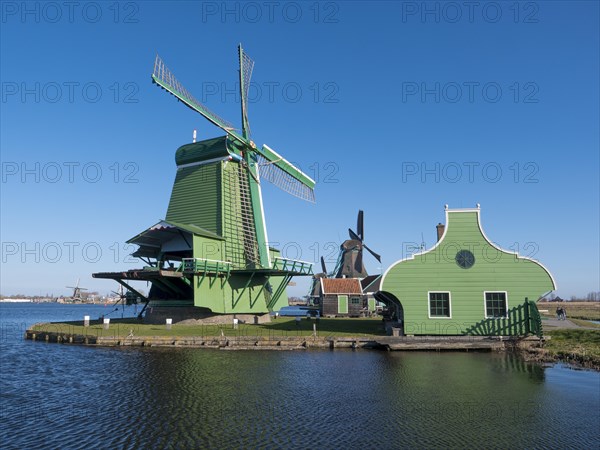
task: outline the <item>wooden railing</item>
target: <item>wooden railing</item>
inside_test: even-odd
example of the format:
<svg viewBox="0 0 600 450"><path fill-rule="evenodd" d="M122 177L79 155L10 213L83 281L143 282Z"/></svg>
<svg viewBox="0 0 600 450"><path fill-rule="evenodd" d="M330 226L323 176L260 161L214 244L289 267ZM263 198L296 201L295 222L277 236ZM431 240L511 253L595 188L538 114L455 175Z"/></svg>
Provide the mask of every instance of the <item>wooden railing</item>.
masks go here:
<svg viewBox="0 0 600 450"><path fill-rule="evenodd" d="M300 275L312 275L312 263L302 261L283 258L279 257L275 257L273 264L273 270L279 270L293 272Z"/></svg>
<svg viewBox="0 0 600 450"><path fill-rule="evenodd" d="M543 337L543 333L541 317L535 303L526 298L523 304L518 305L508 310L506 317L484 319L466 330L466 335L508 336L518 336L535 335L539 337Z"/></svg>

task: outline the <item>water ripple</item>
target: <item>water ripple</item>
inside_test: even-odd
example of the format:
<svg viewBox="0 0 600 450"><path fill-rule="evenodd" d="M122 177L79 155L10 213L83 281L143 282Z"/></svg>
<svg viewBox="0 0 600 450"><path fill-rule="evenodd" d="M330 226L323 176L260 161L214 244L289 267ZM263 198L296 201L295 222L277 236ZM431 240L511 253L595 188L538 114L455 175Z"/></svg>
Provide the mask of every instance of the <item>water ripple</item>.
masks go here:
<svg viewBox="0 0 600 450"><path fill-rule="evenodd" d="M0 441L3 449L88 449L92 448L137 449L255 448L262 449L376 449L485 447L490 448L600 448L597 424L600 420L600 377L599 373L536 366L509 355L468 353L392 353L369 351L243 352L191 349L101 348L26 342L17 334L0 342L2 382L0 392Z"/></svg>

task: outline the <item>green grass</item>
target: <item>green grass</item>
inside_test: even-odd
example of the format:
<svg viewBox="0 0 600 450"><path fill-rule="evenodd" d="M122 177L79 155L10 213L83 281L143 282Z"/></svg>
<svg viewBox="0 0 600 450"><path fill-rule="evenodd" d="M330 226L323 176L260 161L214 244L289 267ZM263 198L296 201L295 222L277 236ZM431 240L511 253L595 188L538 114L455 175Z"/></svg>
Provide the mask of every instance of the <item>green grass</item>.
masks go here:
<svg viewBox="0 0 600 450"><path fill-rule="evenodd" d="M600 330L570 329L560 329L549 331L546 334L552 339L547 340L543 349L550 355L562 360L574 360L578 362L598 368L600 367Z"/></svg>
<svg viewBox="0 0 600 450"><path fill-rule="evenodd" d="M134 319L112 319L109 330L104 330L102 324L94 323L87 327L83 327L83 321L41 324L33 327L39 331L54 331L69 334L78 334L83 335L125 337L132 331L135 337L152 336L219 336L223 334L228 337L241 336L276 336L280 337L291 336L309 336L313 334L313 324L316 324L318 336L359 336L364 337L385 335L381 320L368 318L357 319L345 318L312 320L303 319L298 326L293 318L278 318L270 323L257 325L240 324L237 329L233 329L233 324L207 325L172 325L171 330L167 330L165 325L149 324L143 324Z"/></svg>
<svg viewBox="0 0 600 450"><path fill-rule="evenodd" d="M569 321L579 326L592 328L596 328L600 329L600 324L594 323L588 320L576 319L574 319L570 318Z"/></svg>

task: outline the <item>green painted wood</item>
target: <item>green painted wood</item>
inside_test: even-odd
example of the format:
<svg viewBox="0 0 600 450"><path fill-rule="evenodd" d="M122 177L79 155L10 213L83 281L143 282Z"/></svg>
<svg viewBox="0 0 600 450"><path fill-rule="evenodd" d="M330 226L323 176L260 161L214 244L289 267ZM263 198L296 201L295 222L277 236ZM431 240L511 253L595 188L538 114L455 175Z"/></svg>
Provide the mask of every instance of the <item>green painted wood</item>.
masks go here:
<svg viewBox="0 0 600 450"><path fill-rule="evenodd" d="M556 288L549 272L540 264L497 248L487 241L479 227L479 211L447 211L446 231L441 241L431 250L394 264L384 274L381 290L391 294L399 300L404 309L405 334L466 334L470 331L479 334L487 330L491 335L509 331L513 334L519 334L524 329L511 327L506 321L518 321L523 312L525 298L535 299ZM509 319L486 319L485 314L485 292L507 292ZM450 318L429 318L429 291L446 291L451 293ZM457 252L470 249L476 259L474 265L469 269L460 268L455 259Z"/></svg>
<svg viewBox="0 0 600 450"><path fill-rule="evenodd" d="M287 293L287 289L284 289L282 293L275 303L271 305L270 309L274 311L278 311L282 307L289 305L289 299ZM272 287L272 292L275 293L281 287L282 283L288 283L286 277L280 276L274 276L270 277L269 281ZM272 261L274 261L281 256L281 251L270 247L270 257ZM269 296L267 293L267 297Z"/></svg>
<svg viewBox="0 0 600 450"><path fill-rule="evenodd" d="M227 158L232 153L229 149L227 135L194 143L186 144L178 148L176 152L175 159L177 166L209 161L220 158Z"/></svg>
<svg viewBox="0 0 600 450"><path fill-rule="evenodd" d="M221 314L250 313L260 314L269 312L266 301L265 289L266 277L258 275L251 277L245 274L232 274L229 278L219 277L194 277L195 281L194 290L194 305L200 307L209 308L212 312Z"/></svg>
<svg viewBox="0 0 600 450"><path fill-rule="evenodd" d="M185 224L192 224L205 229L215 234L222 235L221 210L221 181L220 162L178 169L175 180L165 220Z"/></svg>
<svg viewBox="0 0 600 450"><path fill-rule="evenodd" d="M376 309L376 300L373 298L369 298L368 301L368 309L370 312L374 312Z"/></svg>
<svg viewBox="0 0 600 450"><path fill-rule="evenodd" d="M338 300L338 313L341 314L348 314L348 296L346 295L339 295L337 296Z"/></svg>
<svg viewBox="0 0 600 450"><path fill-rule="evenodd" d="M156 73L152 73L152 81L159 86L179 99L182 103L203 116L212 123L225 131L232 140L236 140L243 148L244 153L256 153L261 155L277 167L311 189L314 188L315 182L309 177L278 154L267 146L259 148L248 138L247 134L248 124L244 106L242 101L242 108L243 134L239 133L226 121L211 111L190 95L172 75L167 68L166 72ZM244 89L244 85L240 82L241 96L245 98ZM241 64L243 52L240 45L239 55ZM155 63L155 70L156 72L158 62L162 63L157 54L157 63ZM240 65L240 78L242 69Z"/></svg>

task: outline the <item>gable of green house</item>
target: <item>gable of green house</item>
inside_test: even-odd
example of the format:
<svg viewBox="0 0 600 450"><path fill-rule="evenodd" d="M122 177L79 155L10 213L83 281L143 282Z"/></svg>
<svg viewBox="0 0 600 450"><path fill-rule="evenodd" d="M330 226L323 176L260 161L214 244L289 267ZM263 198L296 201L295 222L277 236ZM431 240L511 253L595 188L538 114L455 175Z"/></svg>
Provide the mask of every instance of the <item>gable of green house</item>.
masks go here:
<svg viewBox="0 0 600 450"><path fill-rule="evenodd" d="M403 309L404 334L439 335L470 334L501 335L525 334L529 332L526 324L531 313L524 303L526 298L533 301L555 289L556 284L550 272L540 263L512 252L501 249L487 238L481 226L479 208L463 210L446 210L446 224L444 232L437 244L431 249L394 263L384 274L380 290L398 299Z"/></svg>

